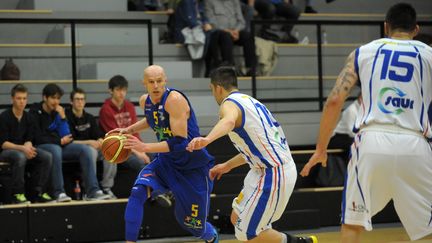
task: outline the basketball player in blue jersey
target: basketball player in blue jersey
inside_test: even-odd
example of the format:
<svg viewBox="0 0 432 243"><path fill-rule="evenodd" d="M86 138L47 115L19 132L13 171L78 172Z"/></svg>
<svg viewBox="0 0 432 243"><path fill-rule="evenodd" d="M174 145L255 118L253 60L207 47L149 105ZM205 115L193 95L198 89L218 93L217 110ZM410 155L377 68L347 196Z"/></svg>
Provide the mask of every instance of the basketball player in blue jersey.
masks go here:
<svg viewBox="0 0 432 243"><path fill-rule="evenodd" d="M210 177L219 179L222 175L239 166L248 163L251 168L244 181L244 186L241 192L233 201L233 209L230 220L235 227L235 234L237 239L244 242L289 243L317 243L316 237L297 237L279 232L271 228L271 224L276 221L282 216L293 190L297 176L296 168L285 136L281 127L267 108L257 100L245 94L240 93L237 88L237 79L235 70L230 67L220 67L211 74L211 88L216 101L220 106L219 114L220 120L206 137L197 137L190 142L187 148L190 151L200 150L217 139L228 134L234 145L240 153L236 156L224 163L217 165L210 170Z"/></svg>
<svg viewBox="0 0 432 243"><path fill-rule="evenodd" d="M179 91L166 87L167 78L162 67L155 65L145 68L143 83L148 92L140 98L140 105L144 110L145 118L126 128L116 130L125 134L128 138L125 143L125 148L134 149L141 152L158 153L153 161L140 172L132 189L125 212L126 234L126 242L136 242L142 221L144 203L151 197L168 191L172 192L176 200L175 207L175 217L180 225L195 236L208 242L218 242L218 235L216 229L207 221L210 199L210 193L213 187L213 183L209 178L209 169L214 165L214 158L204 149L192 152L186 151L187 144L195 137L200 135L197 121L191 105L185 95ZM149 127L153 128L156 135L158 142L154 143L144 143L131 134L144 130Z"/></svg>
<svg viewBox="0 0 432 243"><path fill-rule="evenodd" d="M351 159L348 166L342 205L342 214L341 243L359 242L362 230L372 230L371 217L382 210L390 200L393 200L396 211L411 240L419 239L432 233L432 150L427 140L432 138L432 133L427 110L432 98L432 48L421 42L412 40L419 30L416 20L416 11L410 4L400 3L391 7L387 12L384 26L387 38L378 39L358 48L350 54L328 98L322 114L316 150L301 172L301 176L307 176L311 168L318 163L326 164L328 143L337 122L344 103L356 83L360 82L363 100L354 128L358 132L351 147Z"/></svg>

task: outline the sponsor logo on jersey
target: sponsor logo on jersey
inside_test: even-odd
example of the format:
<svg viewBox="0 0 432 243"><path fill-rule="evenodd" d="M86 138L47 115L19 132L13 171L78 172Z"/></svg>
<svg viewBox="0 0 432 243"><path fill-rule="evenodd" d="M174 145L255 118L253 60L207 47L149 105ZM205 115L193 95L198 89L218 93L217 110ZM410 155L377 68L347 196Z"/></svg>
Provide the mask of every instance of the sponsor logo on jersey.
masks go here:
<svg viewBox="0 0 432 243"><path fill-rule="evenodd" d="M353 200L352 205L353 206L347 209L354 212L363 213L367 213L369 212L365 205L361 204L356 204Z"/></svg>
<svg viewBox="0 0 432 243"><path fill-rule="evenodd" d="M415 101L405 96L408 94L397 88L391 87L385 87L380 90L379 95L378 106L380 110L384 113L389 114L394 114L398 115L402 113L406 110L409 109L413 109L414 102Z"/></svg>

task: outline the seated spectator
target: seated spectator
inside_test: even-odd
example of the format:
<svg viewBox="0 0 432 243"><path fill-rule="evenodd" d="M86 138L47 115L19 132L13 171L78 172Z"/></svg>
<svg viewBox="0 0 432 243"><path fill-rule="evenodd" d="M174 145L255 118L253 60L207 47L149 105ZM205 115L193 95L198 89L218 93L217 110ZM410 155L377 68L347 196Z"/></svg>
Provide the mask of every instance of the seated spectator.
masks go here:
<svg viewBox="0 0 432 243"><path fill-rule="evenodd" d="M204 0L181 0L177 5L174 12L175 22L175 39L177 43L185 43L187 39L191 39L191 35L195 35L203 33L204 43L201 43L202 53L202 57L204 57L206 70L205 71L205 77L210 73L211 69L219 65L221 61L219 59L219 47L217 41L215 41L217 35L220 30L215 30L208 22L204 9ZM196 45L192 45L196 50ZM222 56L223 61L225 57L226 56ZM190 54L192 50L188 50Z"/></svg>
<svg viewBox="0 0 432 243"><path fill-rule="evenodd" d="M163 10L163 5L161 1L159 0L128 0L128 10L131 11L158 11Z"/></svg>
<svg viewBox="0 0 432 243"><path fill-rule="evenodd" d="M86 97L85 90L78 88L73 90L70 95L71 107L65 111L68 122L74 143L87 145L91 152L92 160L94 164L95 171L97 171L97 161L104 159L101 152L101 147L103 140L104 135L99 128L97 121L93 115L85 111ZM116 199L116 196L112 193L107 192L103 192L111 199Z"/></svg>
<svg viewBox="0 0 432 243"><path fill-rule="evenodd" d="M227 66L234 65L234 56L233 52L234 44L239 45L243 47L243 53L246 69L246 75L251 75L251 70L254 64L256 66L256 59L254 37L251 33L246 30L245 20L242 13L240 1L236 0L207 0L205 7L205 12L208 18L210 25L215 29L222 30L211 36L211 42L208 48L213 49L214 43L221 47L220 50L222 58L225 61L221 65Z"/></svg>
<svg viewBox="0 0 432 243"><path fill-rule="evenodd" d="M319 13L313 8L312 1L313 0L307 0L305 1L306 5L305 3L305 8L304 13ZM333 0L326 0L326 3L329 3L335 1Z"/></svg>
<svg viewBox="0 0 432 243"><path fill-rule="evenodd" d="M138 119L135 110L135 106L130 101L126 100L128 85L128 81L122 75L115 75L109 81L108 86L110 91L111 97L106 99L99 113L99 122L101 130L105 133L118 128L124 128L134 124ZM105 193L115 197L115 196L111 189L114 185L114 181L117 171L117 164L104 161L104 165L103 178L101 182L101 185ZM133 170L138 174L144 166L150 162L149 156L145 153L132 150L133 153L129 156L129 158L122 164ZM161 206L168 207L172 205L170 198L164 194L157 197L156 200ZM139 133L132 134L141 140Z"/></svg>
<svg viewBox="0 0 432 243"><path fill-rule="evenodd" d="M60 104L60 100L64 92L57 84L51 83L45 86L43 90L43 101L35 104L30 108L30 112L35 116L37 125L35 142L37 143L37 147L50 152L52 156L53 165L51 174L53 191L52 196L59 202L66 202L72 199L65 193L62 169L62 160L74 160L79 161L82 169L86 195L83 199L90 200L104 200L110 198L100 190L97 179L91 149L87 146L83 144L73 143L73 139L69 129L64 110Z"/></svg>
<svg viewBox="0 0 432 243"><path fill-rule="evenodd" d="M297 20L300 15L300 10L295 6L286 0L255 0L255 8L258 12L260 17L264 20L273 20L277 16L283 17L287 20ZM297 38L292 35L291 32L293 28L293 24L289 24L282 27L282 29L286 34L282 37L278 37L278 39L273 39L273 35L270 27L266 25L263 25L259 34L262 38L272 40L279 42L292 43L298 43ZM278 31L273 31L273 33L276 32Z"/></svg>
<svg viewBox="0 0 432 243"><path fill-rule="evenodd" d="M32 116L24 110L27 103L28 92L26 87L21 84L17 84L11 89L12 107L4 111L0 115L0 158L10 163L12 168L12 203L24 203L28 202L25 192L25 171L27 163L33 166L31 189L28 195L33 202L49 202L53 200L46 192L46 186L49 176L51 170L52 160L51 154L43 149L34 147L33 144L34 138L35 122Z"/></svg>

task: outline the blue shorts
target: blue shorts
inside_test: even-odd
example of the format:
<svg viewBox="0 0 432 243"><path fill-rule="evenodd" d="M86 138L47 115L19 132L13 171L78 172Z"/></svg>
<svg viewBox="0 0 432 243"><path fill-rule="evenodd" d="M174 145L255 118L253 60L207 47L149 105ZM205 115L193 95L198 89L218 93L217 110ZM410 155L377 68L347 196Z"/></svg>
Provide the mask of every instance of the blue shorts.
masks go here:
<svg viewBox="0 0 432 243"><path fill-rule="evenodd" d="M210 201L210 194L213 188L213 182L209 177L209 170L213 165L213 161L202 167L186 170L179 170L173 167L171 161L157 156L150 164L143 168L137 178L135 185L142 185L152 187L152 196L154 196L168 191L172 192L175 198L175 216L180 225L197 237L203 232L208 214Z"/></svg>

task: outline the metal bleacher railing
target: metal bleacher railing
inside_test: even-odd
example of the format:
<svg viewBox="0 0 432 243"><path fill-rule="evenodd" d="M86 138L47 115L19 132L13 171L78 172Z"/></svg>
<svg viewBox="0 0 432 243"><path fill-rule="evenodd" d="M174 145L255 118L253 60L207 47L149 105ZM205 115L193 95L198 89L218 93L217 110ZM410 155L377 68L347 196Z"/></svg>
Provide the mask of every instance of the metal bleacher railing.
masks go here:
<svg viewBox="0 0 432 243"><path fill-rule="evenodd" d="M316 41L317 53L318 91L317 98L263 98L257 97L257 80L255 75L251 76L252 82L252 96L260 100L265 103L292 102L319 102L319 111L322 111L325 100L323 83L324 79L323 70L323 46L325 46L322 39L322 25L331 25L335 26L339 25L348 25L352 26L356 25L379 26L380 36L384 38L384 22L376 20L251 20L251 32L256 34L257 25L288 25L286 24L295 25L312 25L316 26ZM424 26L432 26L432 21L419 21L417 25ZM253 67L253 74L255 74L256 67Z"/></svg>
<svg viewBox="0 0 432 243"><path fill-rule="evenodd" d="M323 25L330 26L339 26L346 25L353 26L357 25L370 26L378 26L381 38L384 36L384 30L383 21L375 20L291 20L253 20L251 23L251 29L252 33L256 33L257 26L262 25L283 25L287 24L316 26L315 33L316 37L317 65L317 80L318 92L316 97L277 98L263 98L257 97L257 78L254 74L251 78L252 95L257 98L266 103L302 102L318 102L319 105L317 111L322 111L325 99L324 92L324 86L323 84L325 77L323 73L323 47L330 46L323 43L321 34ZM66 46L71 48L71 52L72 88L77 87L78 80L77 61L78 58L76 49L80 46L76 39L76 24L145 24L147 27L147 37L148 55L142 55L148 57L149 64L152 64L154 59L153 49L152 26L156 24L162 24L157 22L153 23L151 19L86 19L72 18L58 19L40 18L36 19L30 18L0 18L0 24L5 23L37 23L44 24L48 23L61 24L70 24L70 45ZM418 21L419 26L432 26L432 21ZM87 107L99 107L101 103L88 102ZM10 106L9 104L0 104L0 109Z"/></svg>
<svg viewBox="0 0 432 243"><path fill-rule="evenodd" d="M115 24L142 25L146 25L147 29L147 39L148 55L142 54L148 57L148 62L150 65L153 64L153 48L152 25L152 21L149 19L91 19L69 18L62 19L56 18L10 18L0 18L0 24L5 24L9 23L18 24L70 24L70 44L65 47L70 47L71 51L71 62L72 78L71 76L72 84L72 88L76 88L78 83L77 56L77 48L81 46L76 39L77 24ZM10 106L10 104L0 104L0 110ZM95 106L99 106L102 104L98 103L98 104L89 103L87 105L90 107ZM42 44L41 47L45 47L50 44ZM10 46L2 46L5 47L17 47L10 44ZM21 47L25 46L27 44L21 44ZM51 44L51 45L55 46L55 44Z"/></svg>

